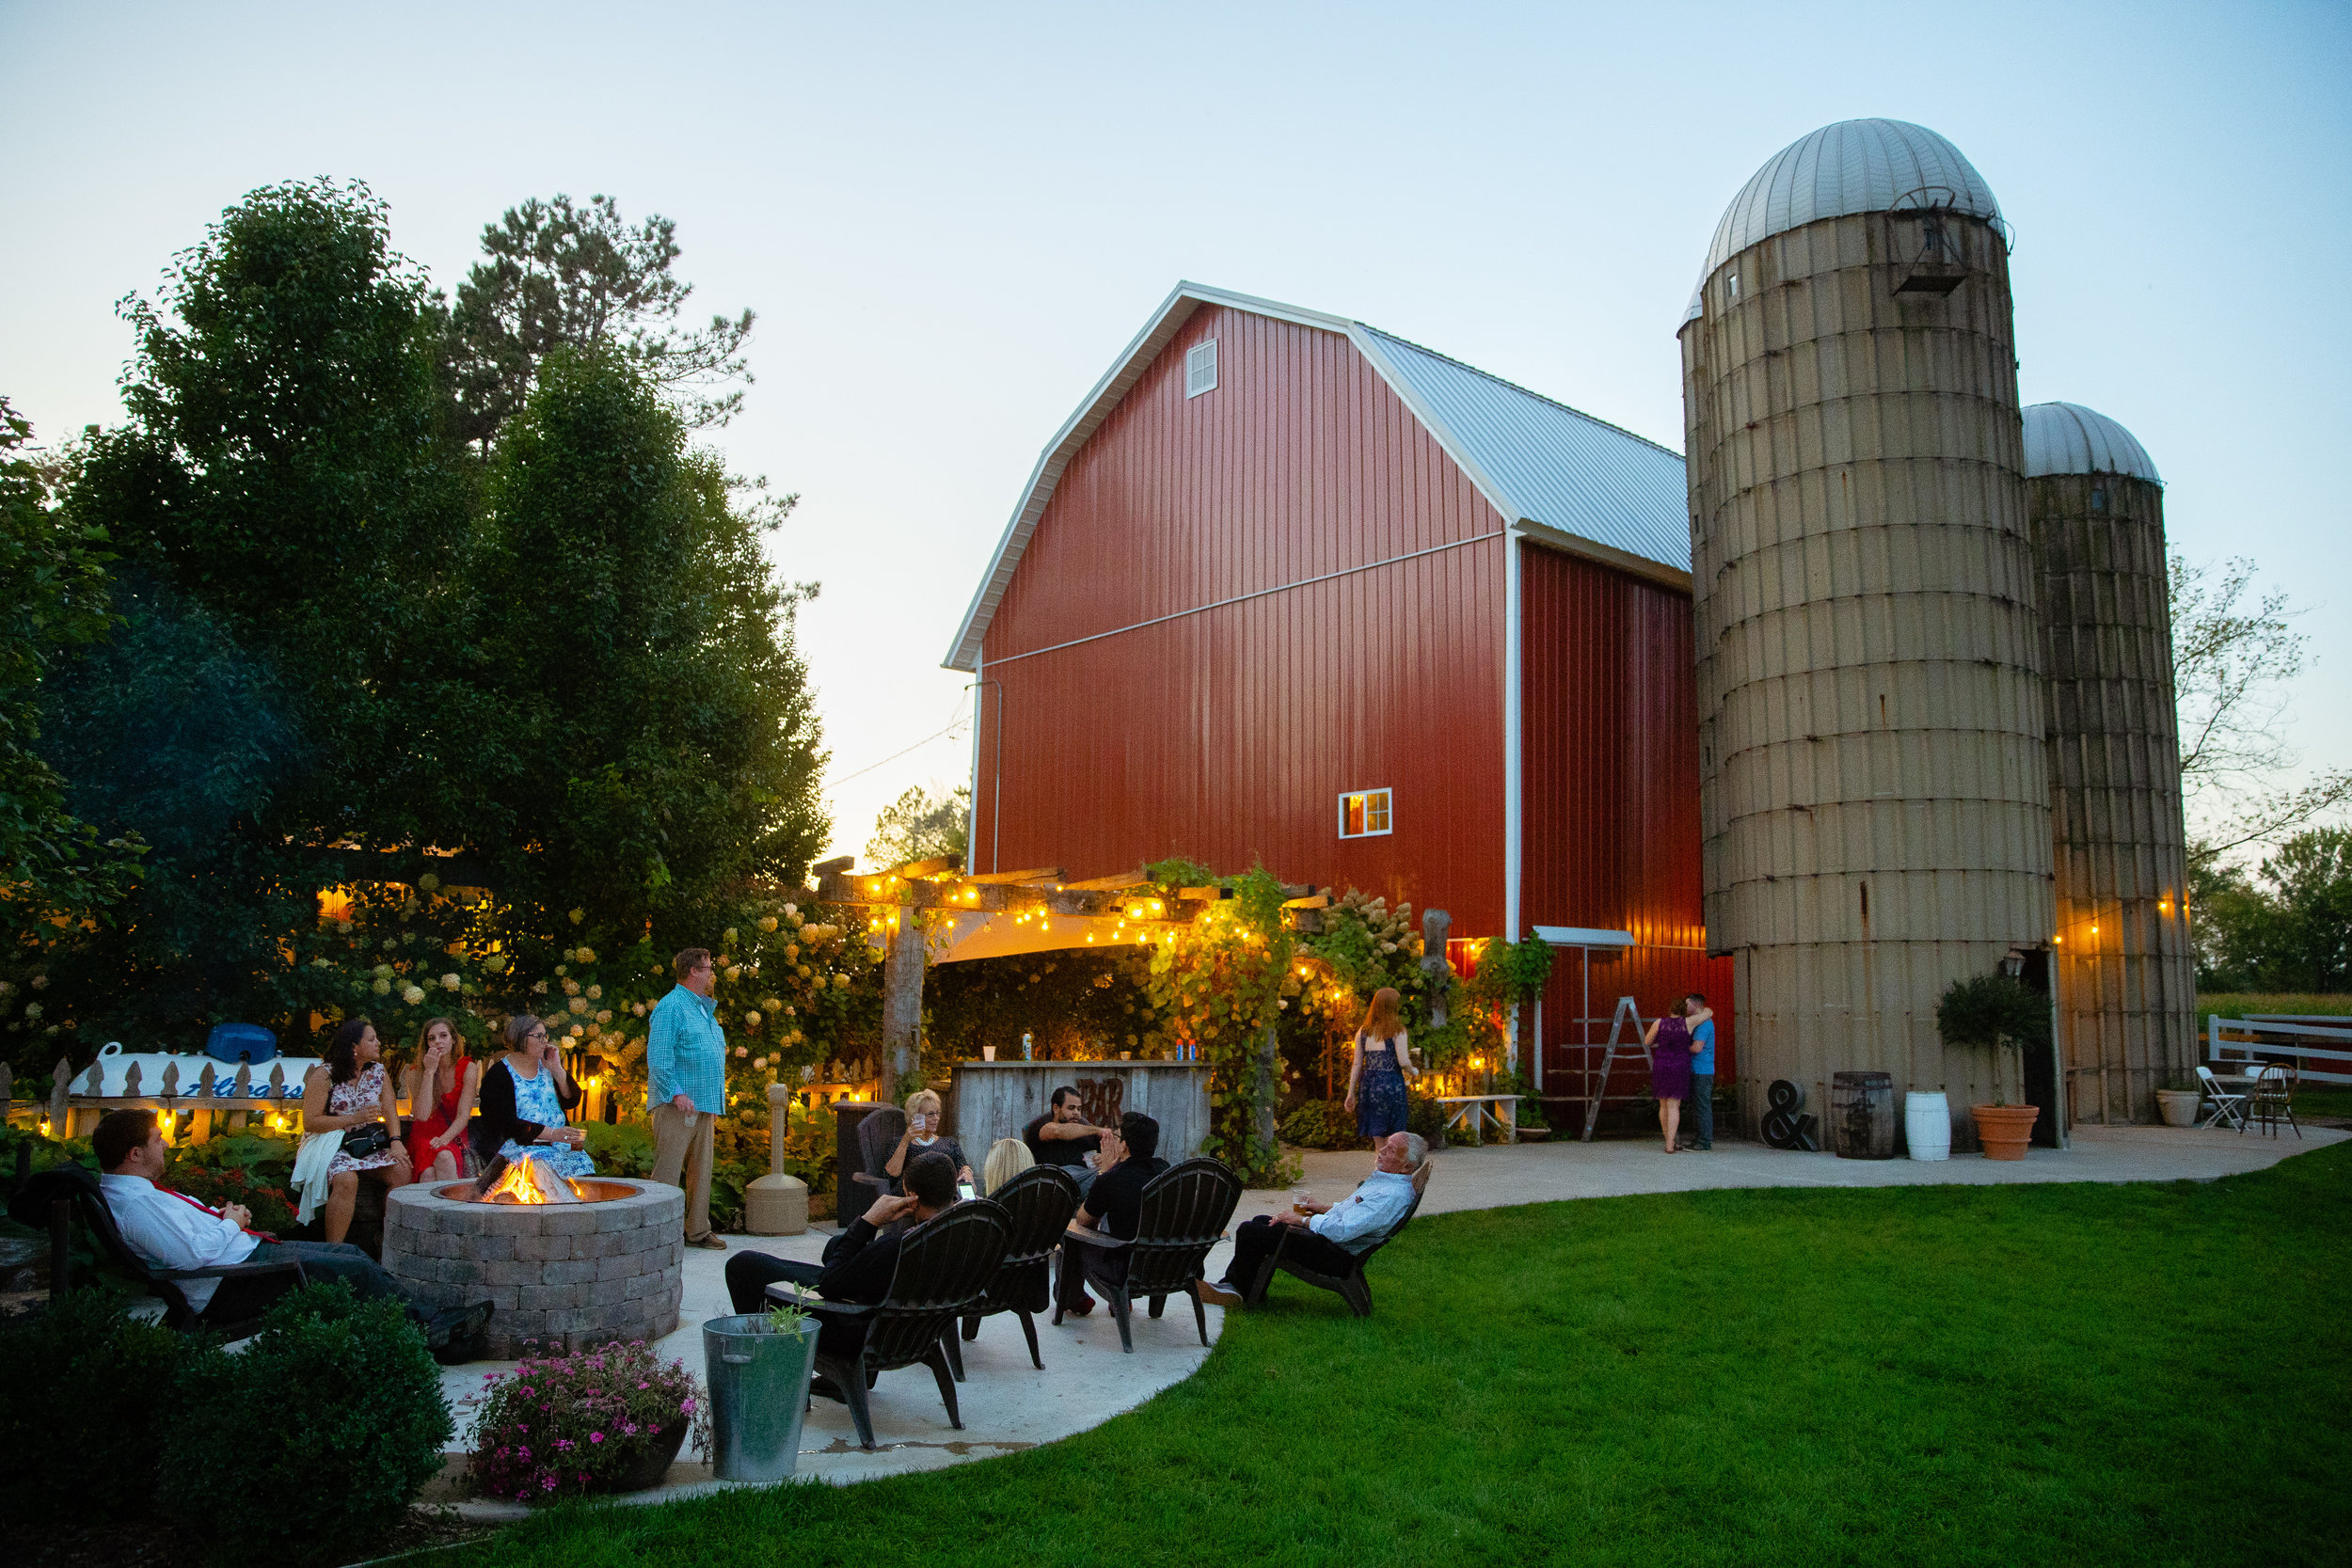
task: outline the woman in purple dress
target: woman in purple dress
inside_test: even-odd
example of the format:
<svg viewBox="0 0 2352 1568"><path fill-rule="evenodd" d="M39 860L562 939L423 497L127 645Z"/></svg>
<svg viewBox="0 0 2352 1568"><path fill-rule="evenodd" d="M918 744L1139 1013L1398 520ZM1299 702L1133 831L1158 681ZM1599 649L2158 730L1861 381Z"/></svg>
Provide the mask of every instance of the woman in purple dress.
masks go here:
<svg viewBox="0 0 2352 1568"><path fill-rule="evenodd" d="M1661 1122L1666 1152L1678 1152L1677 1138L1682 1101L1692 1092L1692 1044L1686 1019L1687 1001L1677 1002L1670 1013L1653 1022L1645 1032L1644 1040L1650 1051L1653 1092L1659 1102Z"/></svg>

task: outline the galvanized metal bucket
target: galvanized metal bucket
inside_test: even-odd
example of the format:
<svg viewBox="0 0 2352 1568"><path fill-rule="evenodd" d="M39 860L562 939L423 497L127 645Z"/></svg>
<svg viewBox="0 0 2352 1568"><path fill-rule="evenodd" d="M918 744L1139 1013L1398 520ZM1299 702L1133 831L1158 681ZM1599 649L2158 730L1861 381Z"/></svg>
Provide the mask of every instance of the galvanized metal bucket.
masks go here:
<svg viewBox="0 0 2352 1568"><path fill-rule="evenodd" d="M703 1328L708 1386L712 1402L712 1451L715 1478L727 1481L775 1481L790 1479L795 1473L817 1341L818 1323L805 1319L799 1334L768 1332L765 1314L719 1317L706 1321Z"/></svg>

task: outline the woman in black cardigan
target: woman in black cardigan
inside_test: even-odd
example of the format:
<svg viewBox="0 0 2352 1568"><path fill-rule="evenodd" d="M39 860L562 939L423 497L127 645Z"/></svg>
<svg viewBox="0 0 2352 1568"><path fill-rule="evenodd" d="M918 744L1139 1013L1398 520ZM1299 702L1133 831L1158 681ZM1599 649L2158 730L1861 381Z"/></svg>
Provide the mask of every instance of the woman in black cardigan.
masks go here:
<svg viewBox="0 0 2352 1568"><path fill-rule="evenodd" d="M584 1149L586 1131L565 1125L564 1114L579 1104L581 1093L564 1069L542 1021L529 1014L509 1019L504 1031L506 1053L482 1074L478 1098L479 1112L471 1130L472 1143L485 1168L497 1160L538 1159L560 1175L576 1178L594 1174L594 1162Z"/></svg>

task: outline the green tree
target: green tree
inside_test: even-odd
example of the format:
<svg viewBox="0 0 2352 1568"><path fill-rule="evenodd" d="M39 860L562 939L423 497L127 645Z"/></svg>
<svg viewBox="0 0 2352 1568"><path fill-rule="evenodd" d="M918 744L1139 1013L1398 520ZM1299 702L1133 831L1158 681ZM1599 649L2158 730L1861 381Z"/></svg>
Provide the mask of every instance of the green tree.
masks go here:
<svg viewBox="0 0 2352 1568"><path fill-rule="evenodd" d="M40 734L40 690L63 657L103 637L112 622L105 566L113 559L103 529L72 523L51 506L46 474L28 453L32 426L0 397L0 906L6 907L11 936L28 924L78 915L117 899L137 875L139 846L120 835L101 846L98 829L68 808L65 779L34 749Z"/></svg>
<svg viewBox="0 0 2352 1568"><path fill-rule="evenodd" d="M714 315L707 328L685 329L679 316L693 289L671 270L679 253L673 220L656 214L634 226L624 221L612 198L595 195L584 207L559 194L551 201L527 200L484 230L482 260L458 287L451 319L449 352L456 386L458 427L466 439L489 445L522 407L547 357L560 349L612 349L668 395L691 428L725 424L739 409L753 377L741 352L756 318L748 308L736 318Z"/></svg>
<svg viewBox="0 0 2352 1568"><path fill-rule="evenodd" d="M516 724L512 739L529 763L508 794L515 831L498 850L501 894L518 910L583 911L583 932L636 940L650 911L657 927L760 879L797 881L830 830L817 788L824 757L804 664L793 641L799 590L781 582L762 556L761 538L780 523L789 499L760 512L742 509L715 458L688 449L682 419L621 355L565 351L553 355L494 456L477 578L491 614L482 647Z"/></svg>
<svg viewBox="0 0 2352 1568"><path fill-rule="evenodd" d="M81 443L72 455L64 513L74 528L104 531L120 555L119 633L46 684L44 749L72 785L71 803L105 832L150 831L167 844L116 931L71 933L19 962L48 964L57 995L51 1016L187 1043L220 1018L269 1018L317 888L341 881L348 853L497 836L502 822L502 783L520 769L469 647L468 597L459 573L471 523L471 464L447 428L449 401L438 365L444 327L422 274L391 250L386 210L362 187L318 181L260 189L230 209L168 271L160 302L125 301L137 349L125 389L129 423Z"/></svg>
<svg viewBox="0 0 2352 1568"><path fill-rule="evenodd" d="M2352 829L2311 829L2288 837L2252 878L2234 874L2222 879L2198 915L2201 984L2214 989L2326 993L2352 991Z"/></svg>
<svg viewBox="0 0 2352 1568"><path fill-rule="evenodd" d="M918 785L910 788L879 814L864 856L870 868L885 868L925 859L946 857L962 865L966 858L971 796L968 784L936 792Z"/></svg>

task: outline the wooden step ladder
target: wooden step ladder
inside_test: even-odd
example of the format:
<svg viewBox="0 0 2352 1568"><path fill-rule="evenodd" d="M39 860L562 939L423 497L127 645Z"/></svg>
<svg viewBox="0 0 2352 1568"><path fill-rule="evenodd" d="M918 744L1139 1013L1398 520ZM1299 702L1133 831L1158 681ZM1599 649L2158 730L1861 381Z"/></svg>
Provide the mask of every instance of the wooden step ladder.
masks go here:
<svg viewBox="0 0 2352 1568"><path fill-rule="evenodd" d="M1604 1094L1616 1060L1623 1056L1629 1059L1638 1056L1647 1069L1651 1063L1650 1048L1643 1039L1644 1026L1638 1015L1634 998L1626 995L1617 1001L1603 1060L1596 1079L1589 1066L1589 1045L1586 1049L1585 1086L1587 1106L1580 1142L1591 1143L1596 1129ZM1622 1037L1629 1026L1630 1040Z"/></svg>

